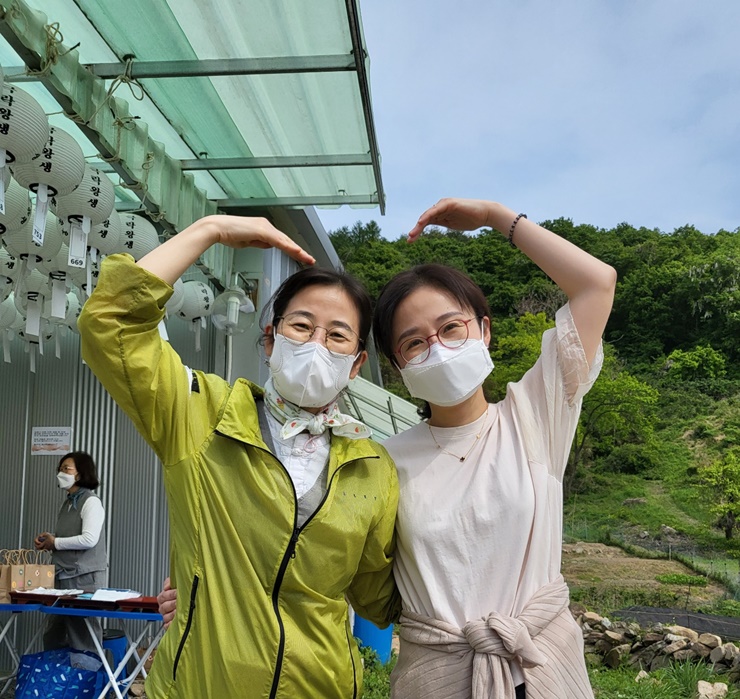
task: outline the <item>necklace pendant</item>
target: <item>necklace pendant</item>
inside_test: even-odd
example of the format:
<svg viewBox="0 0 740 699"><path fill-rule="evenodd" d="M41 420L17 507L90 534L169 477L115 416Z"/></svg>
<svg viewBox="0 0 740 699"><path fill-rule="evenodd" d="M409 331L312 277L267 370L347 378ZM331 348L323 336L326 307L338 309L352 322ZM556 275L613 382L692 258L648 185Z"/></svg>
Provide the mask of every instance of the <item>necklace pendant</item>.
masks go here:
<svg viewBox="0 0 740 699"><path fill-rule="evenodd" d="M465 461L465 457L463 456L464 457L460 457L459 460L460 462L464 462Z"/></svg>

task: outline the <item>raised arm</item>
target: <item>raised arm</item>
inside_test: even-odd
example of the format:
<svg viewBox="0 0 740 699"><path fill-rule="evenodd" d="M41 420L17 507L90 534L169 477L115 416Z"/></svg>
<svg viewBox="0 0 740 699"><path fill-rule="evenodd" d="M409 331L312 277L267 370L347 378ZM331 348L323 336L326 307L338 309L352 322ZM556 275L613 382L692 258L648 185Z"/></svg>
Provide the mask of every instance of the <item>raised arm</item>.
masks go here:
<svg viewBox="0 0 740 699"><path fill-rule="evenodd" d="M616 281L616 270L561 237L522 217L517 222L512 236L513 243L562 289L569 299L570 309L589 363L594 359L612 306ZM442 199L423 214L409 234L409 242L413 242L427 225L439 225L458 230L473 230L483 227L491 227L508 237L518 213L499 203L482 200L456 199Z"/></svg>
<svg viewBox="0 0 740 699"><path fill-rule="evenodd" d="M138 265L172 285L206 250L217 242L235 248L253 247L265 249L272 247L278 248L299 262L306 264L313 264L315 259L286 235L274 227L267 219L259 217L244 217L224 215L211 215L198 220L139 260Z"/></svg>
<svg viewBox="0 0 740 699"><path fill-rule="evenodd" d="M164 314L165 303L172 293L172 283L211 245L218 242L237 248L252 246L262 248L277 247L301 262L313 263L312 257L265 219L230 216L210 216L198 221L135 263L129 255L113 255L103 261L98 285L84 306L78 320L83 358L102 384L165 464L177 463L205 437L203 433L217 410L223 387L217 381L213 385L215 393L209 392L208 385L202 385L197 397L191 400L190 377L174 349L160 337L158 325Z"/></svg>

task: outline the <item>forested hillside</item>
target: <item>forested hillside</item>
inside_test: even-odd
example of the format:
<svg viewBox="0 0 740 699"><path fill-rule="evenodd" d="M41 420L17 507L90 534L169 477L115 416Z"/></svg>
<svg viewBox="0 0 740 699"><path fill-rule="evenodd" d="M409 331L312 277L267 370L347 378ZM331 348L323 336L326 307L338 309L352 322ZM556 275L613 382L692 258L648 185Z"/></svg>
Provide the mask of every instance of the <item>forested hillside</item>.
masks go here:
<svg viewBox="0 0 740 699"><path fill-rule="evenodd" d="M736 530L740 525L740 345L740 230L706 235L689 225L668 233L622 224L608 231L559 219L541 223L617 268L619 279L614 309L606 331L604 371L586 399L566 478L566 494L592 504L592 516L615 527L650 526L650 514L641 511L640 502L653 503L649 497L635 497L637 508L623 507L624 494L645 495L641 483L658 483L671 494L660 515L665 521L674 510L674 525L682 517L691 519L694 537L727 539L727 547L734 549ZM537 357L541 332L552 325L555 311L565 301L562 293L522 254L508 245L500 234L486 229L476 234L430 231L411 246L402 237L393 242L382 238L376 223L335 230L330 236L346 268L363 280L374 297L393 274L414 264L432 261L453 265L467 272L485 290L493 315L493 339L491 350L496 368L485 386L490 399L501 398L507 382L517 380ZM387 388L407 397L404 386L389 365L383 366ZM594 505L601 496L604 505Z"/></svg>

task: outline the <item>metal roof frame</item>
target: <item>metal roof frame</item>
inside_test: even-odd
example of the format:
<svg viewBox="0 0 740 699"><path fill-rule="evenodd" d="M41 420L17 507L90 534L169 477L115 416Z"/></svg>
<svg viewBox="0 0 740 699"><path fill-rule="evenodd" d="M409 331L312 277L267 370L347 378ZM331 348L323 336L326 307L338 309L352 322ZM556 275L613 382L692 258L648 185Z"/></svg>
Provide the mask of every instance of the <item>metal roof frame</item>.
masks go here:
<svg viewBox="0 0 740 699"><path fill-rule="evenodd" d="M101 170L116 173L138 199L154 221L170 236L199 218L217 210L252 213L261 208L269 216L272 208L353 205L377 205L384 214L385 200L380 169L380 157L371 108L369 82L357 0L344 0L352 49L346 54L280 56L272 57L160 61L138 61L127 55L122 62L82 63L76 48L49 44L49 22L45 14L29 6L25 0L0 1L0 33L27 66L6 68L5 77L10 82L40 81L106 161ZM108 93L105 80L125 75L133 80L141 78L177 78L199 76L267 75L324 72L354 72L357 77L369 153L290 154L261 157L173 158L150 136L145 124L136 122L129 111L127 102ZM188 172L207 171L219 182L218 171L348 167L371 166L376 188L374 193L346 195L342 190L330 195L273 196L237 197L213 199L197 186ZM233 258L229 249L208 251L202 260L205 273L220 285L225 283ZM130 210L137 205L121 203L122 210Z"/></svg>

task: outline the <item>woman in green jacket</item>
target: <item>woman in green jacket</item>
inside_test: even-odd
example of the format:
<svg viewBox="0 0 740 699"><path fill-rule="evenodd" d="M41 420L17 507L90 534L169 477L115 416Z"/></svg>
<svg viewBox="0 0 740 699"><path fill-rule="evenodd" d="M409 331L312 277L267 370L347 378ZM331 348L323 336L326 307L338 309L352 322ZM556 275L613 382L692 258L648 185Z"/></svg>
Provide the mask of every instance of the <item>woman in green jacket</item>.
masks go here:
<svg viewBox="0 0 740 699"><path fill-rule="evenodd" d="M162 461L169 508L173 582L180 590L180 604L173 623L161 643L145 689L150 699L314 697L344 699L361 694L362 666L348 620L347 598L358 612L382 626L397 617L401 603L391 574L398 487L395 467L383 448L367 438L369 430L337 408L336 398L368 357L364 348L371 322L370 298L356 281L344 274L308 267L286 280L275 295L263 340L271 375L264 389L240 378L232 386L219 377L188 369L157 330L174 282L214 243L240 247L278 248L300 262L312 265L312 257L263 218L211 216L201 219L135 263L129 255L113 255L103 262L98 286L79 318L83 358Z"/></svg>

